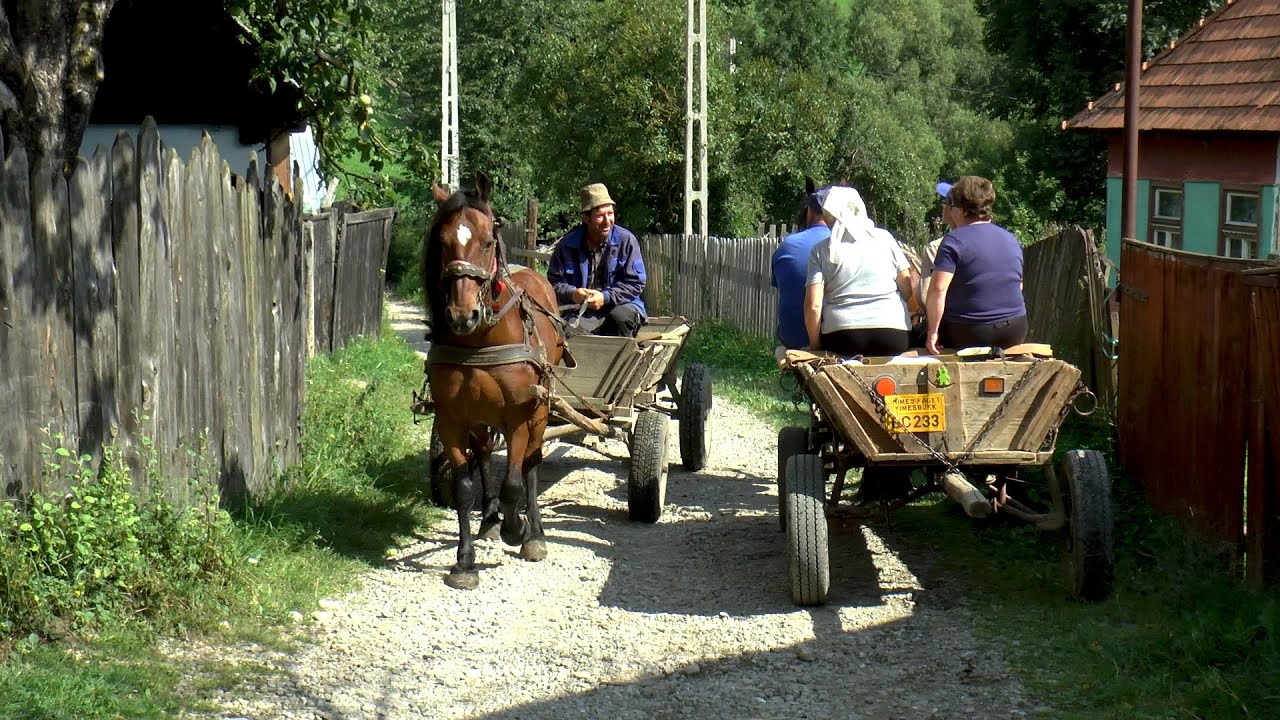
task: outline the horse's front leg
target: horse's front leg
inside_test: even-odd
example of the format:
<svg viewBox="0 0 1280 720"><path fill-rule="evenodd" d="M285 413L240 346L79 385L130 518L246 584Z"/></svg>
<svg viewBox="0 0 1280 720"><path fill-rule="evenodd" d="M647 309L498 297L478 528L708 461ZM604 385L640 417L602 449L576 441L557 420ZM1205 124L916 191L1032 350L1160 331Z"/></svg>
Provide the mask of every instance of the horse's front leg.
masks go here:
<svg viewBox="0 0 1280 720"><path fill-rule="evenodd" d="M500 491L500 508L502 517L500 530L502 541L511 546L522 545L528 539L529 528L526 520L519 512L519 503L524 495L523 459L529 446L529 434L527 425L520 423L507 432L507 471L502 480Z"/></svg>
<svg viewBox="0 0 1280 720"><path fill-rule="evenodd" d="M539 441L535 444L531 441L528 452L522 463L523 478L527 499L528 527L525 540L521 548L520 557L530 561L541 561L547 557L547 549L540 514L538 499L538 468L543 458L541 438L542 432L531 433L537 436Z"/></svg>
<svg viewBox="0 0 1280 720"><path fill-rule="evenodd" d="M474 501L474 485L465 455L457 446L446 446L446 454L449 458L449 467L453 473L454 501L459 524L459 540L456 563L445 578L446 584L457 589L475 589L479 583L478 571L475 566L475 549L469 521L469 513Z"/></svg>
<svg viewBox="0 0 1280 720"><path fill-rule="evenodd" d="M499 491L498 478L488 471L492 456L492 438L487 432L482 436L473 435L471 440L473 461L480 477L480 486L482 498L480 527L478 533L479 539L492 540L498 539L498 525L500 521L499 506Z"/></svg>

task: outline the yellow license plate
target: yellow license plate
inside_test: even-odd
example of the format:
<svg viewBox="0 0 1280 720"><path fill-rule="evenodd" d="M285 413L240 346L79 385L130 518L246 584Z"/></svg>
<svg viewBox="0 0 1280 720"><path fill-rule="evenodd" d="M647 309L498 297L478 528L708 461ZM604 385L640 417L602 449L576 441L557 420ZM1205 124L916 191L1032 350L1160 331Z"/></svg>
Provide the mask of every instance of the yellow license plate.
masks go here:
<svg viewBox="0 0 1280 720"><path fill-rule="evenodd" d="M945 400L943 395L938 392L928 394L893 394L884 398L888 412L885 419L885 428L892 433L903 433L940 432L946 430Z"/></svg>

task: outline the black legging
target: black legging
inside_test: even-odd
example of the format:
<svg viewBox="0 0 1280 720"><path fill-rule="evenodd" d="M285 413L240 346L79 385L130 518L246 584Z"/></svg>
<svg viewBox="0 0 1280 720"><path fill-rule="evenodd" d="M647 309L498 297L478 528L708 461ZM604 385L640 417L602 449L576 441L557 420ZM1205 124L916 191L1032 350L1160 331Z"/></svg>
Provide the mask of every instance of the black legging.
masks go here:
<svg viewBox="0 0 1280 720"><path fill-rule="evenodd" d="M939 329L939 342L941 346L956 349L968 347L994 347L1005 348L1024 343L1028 330L1026 315L986 324L966 324L949 321L944 318Z"/></svg>
<svg viewBox="0 0 1280 720"><path fill-rule="evenodd" d="M907 350L909 346L909 331L886 328L865 328L840 330L820 335L821 348L845 357L860 356L882 356L897 355Z"/></svg>

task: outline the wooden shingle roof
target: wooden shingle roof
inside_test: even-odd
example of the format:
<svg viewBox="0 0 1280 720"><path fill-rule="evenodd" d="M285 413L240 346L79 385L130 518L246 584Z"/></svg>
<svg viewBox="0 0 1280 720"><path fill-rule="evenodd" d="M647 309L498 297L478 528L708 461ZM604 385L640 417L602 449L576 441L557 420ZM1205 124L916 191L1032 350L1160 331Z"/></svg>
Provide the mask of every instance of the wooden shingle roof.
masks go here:
<svg viewBox="0 0 1280 720"><path fill-rule="evenodd" d="M1146 64L1139 92L1139 126L1141 130L1224 131L1280 132L1280 0L1227 0L1227 4ZM1124 126L1124 84L1120 84L1064 123L1064 129L1117 130Z"/></svg>

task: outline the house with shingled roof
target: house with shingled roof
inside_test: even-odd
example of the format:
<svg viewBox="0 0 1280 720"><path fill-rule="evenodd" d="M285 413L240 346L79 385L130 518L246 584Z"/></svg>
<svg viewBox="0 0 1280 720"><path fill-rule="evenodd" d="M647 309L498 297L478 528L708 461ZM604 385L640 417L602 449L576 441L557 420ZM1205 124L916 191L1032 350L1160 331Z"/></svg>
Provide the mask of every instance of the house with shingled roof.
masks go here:
<svg viewBox="0 0 1280 720"><path fill-rule="evenodd" d="M1207 255L1265 259L1280 253L1277 237L1277 188L1280 183L1280 0L1227 0L1226 4L1142 66L1139 96L1138 200L1135 214L1137 239L1163 246ZM1125 96L1120 83L1063 124L1064 129L1105 133L1108 139L1106 232L1109 257L1118 264L1120 251Z"/></svg>

